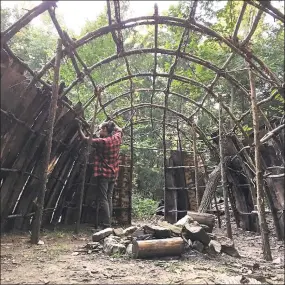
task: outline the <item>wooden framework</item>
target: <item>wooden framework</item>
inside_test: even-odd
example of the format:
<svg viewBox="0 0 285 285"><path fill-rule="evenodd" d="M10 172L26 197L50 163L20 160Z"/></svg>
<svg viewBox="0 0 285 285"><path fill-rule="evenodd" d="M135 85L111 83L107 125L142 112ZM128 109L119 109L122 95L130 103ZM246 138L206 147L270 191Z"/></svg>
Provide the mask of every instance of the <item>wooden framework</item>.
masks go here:
<svg viewBox="0 0 285 285"><path fill-rule="evenodd" d="M43 209L43 224L57 222L60 216L67 223L69 206L80 192L80 203L76 206L81 210L84 202L84 185L81 179L88 185L87 176L90 175L87 160L83 169L83 179L81 176L83 159L82 152L84 148L77 135L75 118L82 121L86 129L90 131L89 125L82 116L84 111L97 98L95 93L84 106L79 102L73 107L67 96L74 87L86 80L90 81L94 90L98 90L99 83L92 77L92 73L104 64L109 64L122 58L126 64L127 75L101 86L105 90L114 85L125 80L129 80L129 90L118 96L104 103L99 100L100 107L94 113L94 117L102 110L107 117L115 120L117 116L131 111L130 124L130 183L127 190L131 193L132 184L134 146L133 135L134 127L133 116L136 110L143 108L151 108L150 120L154 125L153 108L162 109L163 145L165 184L165 195L174 196L167 188L171 188L167 177L171 171L167 156L166 138L169 114L183 120L193 131L196 180L198 175L196 137L208 147L213 157L219 165L210 176L198 211L206 211L217 186L222 171L223 186L226 179L233 185L229 198L237 217L238 213L253 211L257 201L261 227L264 226L264 208L260 203L262 192L260 188L260 168L264 172L276 167L274 172L263 177L272 186L271 190L265 187L266 193L273 216L277 234L279 239L284 239L284 200L280 199L282 185L278 179L283 175L276 168L284 165L284 137L284 118L280 126L276 125L276 121L270 122L262 112L262 105L274 99L279 92L284 98L284 82L275 75L262 60L250 51L248 44L257 27L262 14L266 13L284 23L284 15L270 4L251 0L244 1L232 38L227 38L195 20L195 12L198 4L197 0L191 1L188 17L184 19L159 15L157 6L154 7L154 15L122 20L120 14L120 1L107 1L107 14L109 25L89 33L75 41L61 28L56 18L56 1L45 1L27 13L18 21L1 34L1 52L30 73L33 78L28 83L23 75L14 75L16 79L12 83L7 77L13 70L8 61L4 62L1 56L1 123L1 172L1 230L12 228L28 229L34 210ZM35 17L47 10L64 46L62 53L56 55L40 70L35 72L25 63L17 57L9 47L9 40ZM217 118L203 105L209 97L214 98L233 122L233 131L225 135L225 139L230 141L230 149L219 149L193 120L199 111L204 111L218 124ZM186 52L190 32L199 32L226 45L232 51L222 67ZM59 59L70 58L77 77L72 83L58 94L58 106L52 127L47 125L48 110L52 99L51 92L55 92L56 80L52 86L42 79L43 75L57 64ZM255 74L263 81L272 84L272 95L261 101L253 100L254 89L253 84L250 92L226 68L235 56L239 56L247 63L251 76ZM111 32L118 53L88 67L81 59L76 49ZM214 88L220 78L224 78L230 84L247 100L253 104L251 108L239 117L235 116L230 108L219 95L214 92ZM154 25L154 47L128 50L124 47L123 30L141 25ZM207 87L201 82L175 74L177 63L179 59L200 65L216 73L214 80ZM268 132L261 137L254 136L255 140L253 146L251 137L242 129L243 120L253 110L264 115ZM161 24L184 29L177 50L161 49L158 44L159 28ZM154 58L153 72L132 74L130 67L129 55L153 54ZM201 103L196 102L185 95L170 90L173 80L198 87L206 93ZM249 5L257 9L256 17L247 36L239 44L237 36L244 14ZM169 94L194 104L197 108L192 114L186 115L169 107ZM281 154L281 159L277 158L276 152L270 156L271 162L263 155L261 164L257 157L254 163L247 146L265 149L269 140L273 143L273 149ZM111 103L130 94L130 105L109 115L105 109ZM168 73L158 72L157 54L172 56L174 61ZM133 77L153 77L151 88L136 88ZM150 103L134 104L133 92L150 92ZM45 164L43 160L43 148L46 140L50 135L52 142L49 165ZM48 175L45 194L41 199L37 198L37 188L40 182L44 180L48 170ZM240 195L241 191L237 168L244 173L248 194ZM153 104L155 92L164 92L164 105ZM156 87L157 78L167 78L165 90ZM252 181L256 174L258 171L257 196ZM166 205L166 216L173 222L177 217L167 213L169 205ZM243 199L250 199L250 204L246 210L242 204ZM268 236L263 234L263 245L268 247ZM233 133L237 128L244 137L238 137ZM270 259L269 249L264 249L265 258ZM223 159L223 155L231 157L228 165ZM233 169L226 173L221 165ZM79 209L78 226L82 216ZM36 208L35 198L41 203ZM220 126L221 133L228 131ZM35 87L35 83L41 84L41 88ZM81 181L81 192L77 191ZM200 193L195 182L196 193ZM21 86L12 87L15 82ZM5 67L2 72L2 63ZM80 71L79 64L83 67Z"/></svg>

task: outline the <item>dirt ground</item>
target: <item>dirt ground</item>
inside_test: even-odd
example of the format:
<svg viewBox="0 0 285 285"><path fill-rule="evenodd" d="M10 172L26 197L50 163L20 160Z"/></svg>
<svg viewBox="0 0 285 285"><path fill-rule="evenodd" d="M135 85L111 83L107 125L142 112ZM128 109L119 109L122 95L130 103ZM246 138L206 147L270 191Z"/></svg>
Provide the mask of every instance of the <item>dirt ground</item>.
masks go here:
<svg viewBox="0 0 285 285"><path fill-rule="evenodd" d="M91 228L84 228L81 234L75 236L70 229L63 229L52 232L45 232L42 236L43 245L30 245L29 240L29 234L6 234L1 237L1 284L104 284L238 284L242 283L253 284L284 284L284 243L271 236L271 247L274 262L265 262L262 258L260 237L253 233L240 230L233 225L235 245L242 258L235 258L223 254L215 257L196 252L191 252L179 258L170 258L151 260L135 260L125 256L116 256L110 257L100 253L85 254L81 253L77 255L73 251L86 244L91 238L92 232ZM225 228L213 230L225 234Z"/></svg>

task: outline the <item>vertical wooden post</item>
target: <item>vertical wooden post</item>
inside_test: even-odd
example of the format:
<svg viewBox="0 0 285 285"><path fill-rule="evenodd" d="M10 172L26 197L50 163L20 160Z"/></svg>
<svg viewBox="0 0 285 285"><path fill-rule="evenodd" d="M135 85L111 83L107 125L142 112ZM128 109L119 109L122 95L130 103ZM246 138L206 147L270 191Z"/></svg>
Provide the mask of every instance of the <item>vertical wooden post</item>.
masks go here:
<svg viewBox="0 0 285 285"><path fill-rule="evenodd" d="M167 179L168 170L167 167L168 167L166 151L166 117L167 111L166 109L167 105L167 101L168 97L166 92L165 95L165 105L163 117L163 128L162 132L163 136L163 156L164 174L164 199L165 203L164 212L164 216L165 220L166 220L170 219L168 218L169 212L168 214L169 209L168 200L169 193L167 187L168 186ZM175 220L174 222L176 222Z"/></svg>
<svg viewBox="0 0 285 285"><path fill-rule="evenodd" d="M196 131L195 124L193 121L192 125L193 141L193 149L194 165L195 169L194 173L195 177L195 184L196 194L197 208L198 210L201 200L201 193L198 182L198 163L197 154Z"/></svg>
<svg viewBox="0 0 285 285"><path fill-rule="evenodd" d="M219 96L219 144L220 152L221 172L221 180L223 192L225 209L225 214L226 224L227 234L228 238L232 239L232 232L230 220L230 216L228 198L228 191L226 185L226 175L224 157L224 136L223 127L222 110L221 101L222 99L220 94Z"/></svg>
<svg viewBox="0 0 285 285"><path fill-rule="evenodd" d="M235 87L233 86L231 86L231 94L230 109L231 113L235 113L233 112L234 108L234 101L235 91ZM233 120L231 118L230 122L231 128L233 128L235 124Z"/></svg>
<svg viewBox="0 0 285 285"><path fill-rule="evenodd" d="M45 146L43 150L44 154L43 155L43 162L42 160L43 171L41 175L39 190L37 200L37 207L33 223L31 239L32 244L37 244L39 240L41 226L44 206L45 193L46 189L47 178L49 161L50 161L50 156L52 144L53 131L56 112L57 106L58 96L60 65L62 49L62 40L58 38L57 45L57 49L54 70L54 79L52 89L52 93L49 112L49 115L47 123L47 128L46 132L47 132L46 142Z"/></svg>
<svg viewBox="0 0 285 285"><path fill-rule="evenodd" d="M133 104L134 99L133 97L133 93L132 91L130 95L131 103L131 110L130 129L130 173L129 192L129 205L132 205L132 196L133 182L133 178L134 160L134 143L133 134L134 136L133 127L133 117L134 113ZM128 221L130 225L132 217L131 214L132 214L132 210L129 210L128 217ZM130 90L133 90L133 84L131 80L130 86Z"/></svg>
<svg viewBox="0 0 285 285"><path fill-rule="evenodd" d="M217 212L218 226L220 228L221 228L221 224L220 211L218 207L217 198L217 194L216 196L217 192L216 191L214 195L214 199L215 207Z"/></svg>
<svg viewBox="0 0 285 285"><path fill-rule="evenodd" d="M255 79L253 74L251 68L249 68L249 77L251 93L251 102L253 125L254 134L255 156L255 161L256 183L257 201L257 205L259 221L262 244L263 255L264 259L269 261L273 259L272 258L269 240L269 235L268 228L265 215L265 209L264 198L265 198L263 186L263 182L261 162L260 148L259 127L259 109L257 103L255 85Z"/></svg>
<svg viewBox="0 0 285 285"><path fill-rule="evenodd" d="M82 180L80 188L80 193L78 205L79 207L77 214L77 219L76 223L75 232L77 234L79 233L81 216L82 212L82 206L83 202L84 190L86 174L87 166L91 149L93 136L95 123L97 110L98 108L99 97L102 91L102 87L96 87L94 90L94 94L96 99L94 109L93 118L91 124L91 129L89 138L87 142L87 146L85 150L84 151L84 160L82 176Z"/></svg>

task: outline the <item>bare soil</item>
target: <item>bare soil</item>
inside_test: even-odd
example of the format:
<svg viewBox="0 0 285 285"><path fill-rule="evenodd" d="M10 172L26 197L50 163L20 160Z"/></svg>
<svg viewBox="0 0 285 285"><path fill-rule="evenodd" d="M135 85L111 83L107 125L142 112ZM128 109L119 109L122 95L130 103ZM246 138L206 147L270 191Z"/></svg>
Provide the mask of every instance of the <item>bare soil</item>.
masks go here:
<svg viewBox="0 0 285 285"><path fill-rule="evenodd" d="M273 233L271 237L271 247L274 262L267 262L262 259L261 244L261 237L251 232L244 232L233 225L234 239L235 245L242 258L234 258L225 254L213 256L192 251L179 258L171 258L148 260L135 260L125 256L107 256L102 253L85 254L81 253L76 255L74 251L91 240L92 230L87 228L83 229L81 234L75 236L71 229L62 229L51 232L45 231L42 237L43 245L30 245L28 233L6 234L1 237L1 284L84 284L206 284L239 284L243 283L254 284L284 284L284 242L276 240ZM224 228L214 230L214 232L225 234Z"/></svg>

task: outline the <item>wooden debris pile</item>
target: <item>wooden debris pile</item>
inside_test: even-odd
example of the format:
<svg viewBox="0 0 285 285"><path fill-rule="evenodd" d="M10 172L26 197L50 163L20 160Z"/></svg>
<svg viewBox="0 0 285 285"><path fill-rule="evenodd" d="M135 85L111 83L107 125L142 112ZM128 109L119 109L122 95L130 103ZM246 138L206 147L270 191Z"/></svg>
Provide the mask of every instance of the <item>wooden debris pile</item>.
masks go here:
<svg viewBox="0 0 285 285"><path fill-rule="evenodd" d="M92 235L92 242L88 243L76 251L89 254L93 253L102 252L108 255L122 255L126 254L134 258L155 258L167 256L180 256L190 251L194 251L211 255L215 255L224 253L234 257L241 257L235 248L232 240L224 236L212 234L212 232L215 222L215 216L211 214L191 212L187 212L187 214L175 224L171 224L165 221L160 221L155 225L146 224L141 227L132 226L125 229L121 228L107 228L97 232Z"/></svg>

